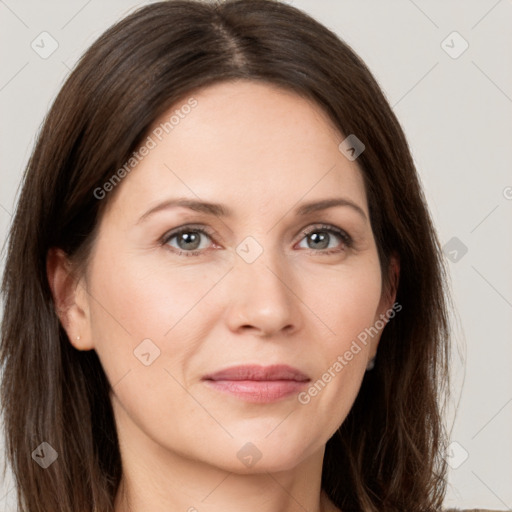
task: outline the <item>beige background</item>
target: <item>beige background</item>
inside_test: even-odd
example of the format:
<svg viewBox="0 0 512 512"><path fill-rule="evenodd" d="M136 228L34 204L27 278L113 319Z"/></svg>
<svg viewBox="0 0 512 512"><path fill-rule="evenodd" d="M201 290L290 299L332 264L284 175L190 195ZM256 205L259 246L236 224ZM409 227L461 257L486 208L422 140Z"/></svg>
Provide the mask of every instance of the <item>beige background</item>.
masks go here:
<svg viewBox="0 0 512 512"><path fill-rule="evenodd" d="M453 424L451 451L448 456L451 467L446 507L512 509L512 272L510 263L512 251L512 0L435 0L293 0L292 4L308 12L345 39L366 62L384 90L407 134L443 244L450 242L446 250L457 308L454 340L453 376L456 386L448 421ZM0 0L0 118L0 236L5 239L23 170L33 146L35 135L53 98L80 54L111 24L145 2L85 0ZM30 45L37 44L44 30L59 44L55 52L44 60ZM0 510L14 511L14 489L9 474L0 489ZM50 38L44 48L51 48Z"/></svg>

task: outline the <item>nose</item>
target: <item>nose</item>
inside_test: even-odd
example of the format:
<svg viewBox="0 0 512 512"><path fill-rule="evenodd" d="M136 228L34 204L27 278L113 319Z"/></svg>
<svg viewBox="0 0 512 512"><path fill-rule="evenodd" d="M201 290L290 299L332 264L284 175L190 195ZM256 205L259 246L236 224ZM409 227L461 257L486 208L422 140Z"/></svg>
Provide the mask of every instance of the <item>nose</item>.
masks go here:
<svg viewBox="0 0 512 512"><path fill-rule="evenodd" d="M230 281L228 285L229 305L226 313L228 326L232 332L253 331L257 336L267 337L277 334L284 334L288 335L300 329L302 322L300 306L301 301L297 293L298 283L291 269L277 257L266 256L264 252L256 261L249 263L237 256L234 267L230 274Z"/></svg>

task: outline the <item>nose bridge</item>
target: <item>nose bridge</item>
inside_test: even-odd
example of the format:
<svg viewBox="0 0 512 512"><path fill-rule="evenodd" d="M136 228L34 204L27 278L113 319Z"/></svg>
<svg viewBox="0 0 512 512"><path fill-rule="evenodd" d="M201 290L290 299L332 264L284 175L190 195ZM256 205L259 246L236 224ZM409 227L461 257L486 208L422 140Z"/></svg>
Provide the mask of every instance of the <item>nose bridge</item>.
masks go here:
<svg viewBox="0 0 512 512"><path fill-rule="evenodd" d="M285 328L298 327L300 320L300 313L297 303L297 299L293 293L294 283L293 275L286 263L282 248L272 246L269 241L271 237L267 236L263 244L254 237L248 235L236 248L236 254L232 278L235 282L236 290L231 294L230 322L233 329L250 326L268 334Z"/></svg>

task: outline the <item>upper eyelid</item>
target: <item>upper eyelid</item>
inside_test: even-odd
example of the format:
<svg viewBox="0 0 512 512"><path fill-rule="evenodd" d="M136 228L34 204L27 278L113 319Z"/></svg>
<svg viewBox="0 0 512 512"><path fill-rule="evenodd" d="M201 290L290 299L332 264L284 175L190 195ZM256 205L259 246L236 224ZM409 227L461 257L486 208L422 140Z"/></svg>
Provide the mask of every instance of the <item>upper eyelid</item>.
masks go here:
<svg viewBox="0 0 512 512"><path fill-rule="evenodd" d="M159 240L162 244L166 244L173 238L177 236L183 232L192 231L197 231L210 237L211 239L217 236L217 233L212 229L202 225L187 224L168 231L161 236Z"/></svg>
<svg viewBox="0 0 512 512"><path fill-rule="evenodd" d="M220 237L215 230L205 225L190 223L173 229L165 233L161 238L162 243L168 243L170 239L174 238L183 232L190 231L198 231L210 237L211 238ZM333 224L322 222L314 222L307 225L307 226L299 230L299 235L306 236L316 230L329 230L335 234L343 238L344 234L351 243L353 241L352 237L348 232L348 231Z"/></svg>

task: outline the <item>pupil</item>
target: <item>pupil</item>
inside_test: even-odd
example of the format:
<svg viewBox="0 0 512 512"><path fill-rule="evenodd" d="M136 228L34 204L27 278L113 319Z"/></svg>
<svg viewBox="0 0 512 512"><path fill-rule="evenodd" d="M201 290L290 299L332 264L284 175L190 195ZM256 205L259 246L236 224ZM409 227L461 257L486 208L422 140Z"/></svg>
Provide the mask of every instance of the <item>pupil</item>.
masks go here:
<svg viewBox="0 0 512 512"><path fill-rule="evenodd" d="M183 233L181 236L181 240L186 244L190 244L194 245L192 247L189 245L183 248L192 249L196 249L198 245L198 242L200 237L196 234L192 233L193 234L187 233Z"/></svg>
<svg viewBox="0 0 512 512"><path fill-rule="evenodd" d="M310 240L314 242L317 245L314 247L326 248L328 245L328 238L326 233L324 232L317 232L310 235Z"/></svg>

